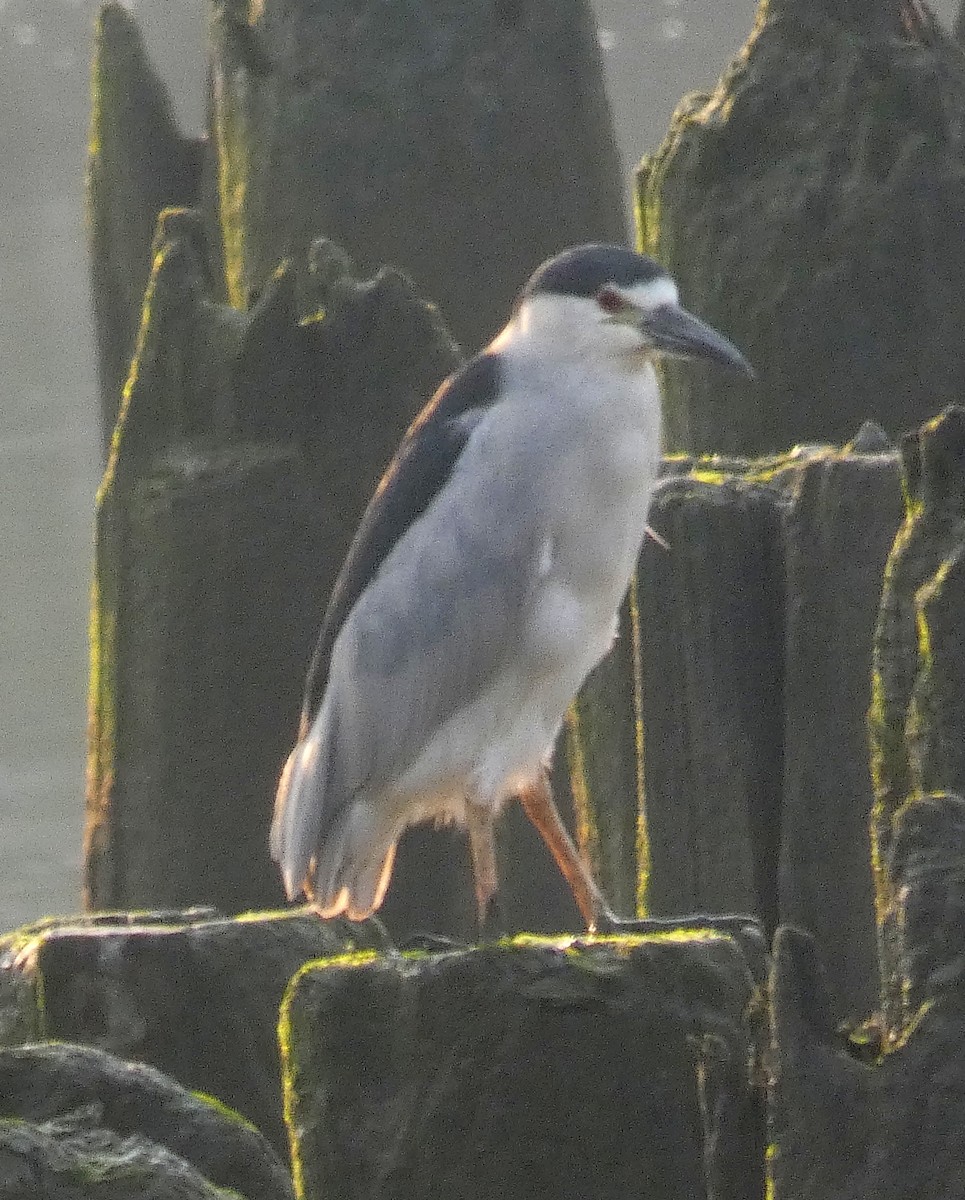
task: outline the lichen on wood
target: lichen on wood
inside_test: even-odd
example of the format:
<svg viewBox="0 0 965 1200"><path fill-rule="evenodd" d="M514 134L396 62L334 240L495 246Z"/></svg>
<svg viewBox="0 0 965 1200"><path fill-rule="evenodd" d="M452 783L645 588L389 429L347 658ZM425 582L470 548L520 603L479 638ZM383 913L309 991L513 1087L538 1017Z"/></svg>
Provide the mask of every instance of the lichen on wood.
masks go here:
<svg viewBox="0 0 965 1200"><path fill-rule="evenodd" d="M864 418L875 418L892 437L961 396L965 382L965 346L959 332L965 319L965 246L960 235L965 208L961 183L965 169L965 65L959 48L922 4L901 0L848 3L832 0L761 0L754 31L712 94L689 95L679 104L663 145L641 165L636 188L639 242L672 270L685 301L734 340L759 372L756 383L672 362L662 368L668 449L675 451L742 453L777 452L804 440L843 443Z"/></svg>
<svg viewBox="0 0 965 1200"><path fill-rule="evenodd" d="M871 824L878 914L881 925L884 1000L892 1023L901 1005L896 943L899 933L893 926L895 900L887 868L895 818L905 801L936 791L965 792L965 668L965 619L962 518L965 513L965 409L953 406L904 438L901 446L905 514L887 563L875 636L872 701L870 709L871 764L875 793Z"/></svg>
<svg viewBox="0 0 965 1200"><path fill-rule="evenodd" d="M101 430L105 453L109 447L141 320L141 308L152 265L151 244L159 211L169 207L196 203L199 197L202 150L200 141L184 137L178 131L166 89L150 65L136 23L123 4L105 4L99 11L95 32L90 135L87 181L87 210L91 257L92 286L101 396Z"/></svg>
<svg viewBox="0 0 965 1200"><path fill-rule="evenodd" d="M209 910L100 913L49 920L0 937L0 1047L48 1040L86 1046L157 1067L190 1091L213 1097L256 1126L282 1157L287 1157L287 1139L283 1127L276 1032L278 1007L290 977L307 961L363 948L387 949L387 938L378 923L353 924L340 920L322 922L305 910L247 914L231 920Z"/></svg>
<svg viewBox="0 0 965 1200"><path fill-rule="evenodd" d="M758 1054L759 984L735 940L706 932L575 940L520 937L493 946L441 954L335 959L308 965L291 981L280 1022L287 1113L298 1196L345 1200L437 1196L460 1198L553 1196L559 1199L655 1194L681 1200L704 1194L707 1177L723 1185L720 1196L761 1194L763 1111L748 1065Z"/></svg>

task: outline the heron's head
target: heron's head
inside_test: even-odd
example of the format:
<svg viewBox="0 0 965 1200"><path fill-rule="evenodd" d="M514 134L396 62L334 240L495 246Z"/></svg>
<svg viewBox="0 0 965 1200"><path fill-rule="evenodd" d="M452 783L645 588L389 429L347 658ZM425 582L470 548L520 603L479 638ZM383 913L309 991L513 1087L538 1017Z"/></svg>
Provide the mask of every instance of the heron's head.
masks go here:
<svg viewBox="0 0 965 1200"><path fill-rule="evenodd" d="M579 356L590 355L623 363L664 356L686 359L700 359L753 376L750 364L729 340L681 306L676 285L665 269L652 259L616 245L592 244L571 248L546 261L534 273L522 291L515 313L516 325L542 344L552 342L555 353Z"/></svg>

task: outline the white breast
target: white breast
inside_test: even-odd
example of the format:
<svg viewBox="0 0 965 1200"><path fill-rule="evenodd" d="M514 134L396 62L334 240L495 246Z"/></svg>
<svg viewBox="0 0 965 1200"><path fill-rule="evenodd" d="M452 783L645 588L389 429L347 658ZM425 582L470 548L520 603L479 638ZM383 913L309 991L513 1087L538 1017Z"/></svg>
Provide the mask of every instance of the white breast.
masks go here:
<svg viewBox="0 0 965 1200"><path fill-rule="evenodd" d="M659 403L653 371L638 368L631 374L598 378L590 371L581 383L581 403L519 403L510 371L508 402L491 411L474 429L463 465L471 478L523 480L531 507L526 519L537 524L540 534L534 581L521 644L490 687L444 725L402 783L403 790L424 788L438 780L436 809L460 818L464 795L498 807L519 783L533 778L551 749L568 706L587 674L608 651L615 635L618 613L646 530L648 508L659 465Z"/></svg>

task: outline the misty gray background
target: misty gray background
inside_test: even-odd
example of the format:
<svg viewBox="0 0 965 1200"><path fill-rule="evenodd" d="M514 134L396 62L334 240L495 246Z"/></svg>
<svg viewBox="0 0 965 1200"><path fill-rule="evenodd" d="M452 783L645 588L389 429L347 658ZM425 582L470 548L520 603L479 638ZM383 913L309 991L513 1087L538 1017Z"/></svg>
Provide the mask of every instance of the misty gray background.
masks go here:
<svg viewBox="0 0 965 1200"><path fill-rule="evenodd" d="M93 503L101 472L97 431L97 403L83 223L83 190L91 29L96 8L92 0L0 0L0 572L0 645L0 930L41 916L78 910L85 745L86 637ZM676 101L687 91L710 89L754 24L755 0L595 0L610 93L629 186L632 166L660 141ZM187 132L201 130L205 18L201 0L135 0L131 4ZM933 6L950 23L957 0L941 0Z"/></svg>

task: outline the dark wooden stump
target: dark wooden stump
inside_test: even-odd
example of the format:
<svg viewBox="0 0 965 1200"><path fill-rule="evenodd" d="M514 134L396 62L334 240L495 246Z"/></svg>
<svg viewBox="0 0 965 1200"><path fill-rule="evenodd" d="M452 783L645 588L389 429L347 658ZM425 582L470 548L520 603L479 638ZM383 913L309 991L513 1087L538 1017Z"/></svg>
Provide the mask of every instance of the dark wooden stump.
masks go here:
<svg viewBox="0 0 965 1200"><path fill-rule="evenodd" d="M645 900L648 911L661 916L693 911L747 911L757 913L772 930L776 921L777 832L780 828L782 749L783 570L778 493L754 478L755 467L744 462L742 474L701 474L670 481L657 493L650 520L670 549L647 542L641 556L637 581L639 628L644 806L648 852Z"/></svg>
<svg viewBox="0 0 965 1200"><path fill-rule="evenodd" d="M795 922L817 935L836 1004L857 1019L875 1003L878 993L875 918L868 823L873 797L868 765L867 719L873 641L883 569L902 514L897 454L870 426L844 451L815 447L775 459L669 459L649 517L666 546L648 539L641 554L625 632L600 677L591 679L577 706L576 747L569 745L582 831L611 895L654 915L671 916L692 911L756 913L770 932L781 922ZM626 695L635 698L635 724L627 720Z"/></svg>
<svg viewBox="0 0 965 1200"><path fill-rule="evenodd" d="M672 450L750 454L781 451L800 441L844 442L865 418L875 418L893 438L965 391L965 243L960 235L965 206L960 180L965 166L965 64L960 47L941 29L924 4L901 0L761 0L756 26L745 48L711 95L693 94L681 101L663 146L641 166L637 184L639 240L676 275L684 300L737 343L760 373L756 384L676 363L664 368L667 445Z"/></svg>
<svg viewBox="0 0 965 1200"><path fill-rule="evenodd" d="M874 632L880 600L882 575L901 516L902 504L896 456L892 448L878 452L827 454L804 466L790 495L784 522L787 586L784 685L784 767L779 885L781 921L808 929L817 938L836 1009L852 1019L860 1019L876 1005L879 992L869 817L873 800L869 767L867 712L871 702L870 683Z"/></svg>
<svg viewBox="0 0 965 1200"><path fill-rule="evenodd" d="M963 516L965 512L965 409L952 407L904 439L901 452L906 515L888 560L874 645L874 700L870 718L875 799L872 828L878 910L881 923L884 1004L890 1025L899 1023L903 1003L899 954L900 931L893 924L895 898L886 866L892 842L894 817L906 800L933 791L965 792L965 603Z"/></svg>
<svg viewBox="0 0 965 1200"><path fill-rule="evenodd" d="M120 4L106 4L99 13L95 32L91 132L87 182L93 301L101 399L101 428L104 453L108 452L140 325L144 294L152 268L151 246L158 215L164 208L194 205L200 197L203 143L183 137L177 130L168 93L148 62L141 36L129 11Z"/></svg>
<svg viewBox="0 0 965 1200"><path fill-rule="evenodd" d="M155 1066L185 1088L215 1097L258 1127L282 1157L288 1156L283 1122L276 1029L278 1009L289 978L307 961L362 949L386 949L385 933L374 923L322 922L306 911L252 914L231 921L210 912L100 914L95 918L64 918L17 930L0 939L0 1044L10 1045L43 1040L81 1044Z"/></svg>
<svg viewBox="0 0 965 1200"><path fill-rule="evenodd" d="M435 315L395 273L360 283L323 253L300 285L313 313L323 306L327 318L304 317L293 268L278 275L249 315L218 305L210 296L200 224L193 214L171 212L160 222L138 347L106 477L98 499L85 870L87 904L104 908L212 904L227 912L280 901L280 885L267 853L267 832L276 777L295 733L304 675L327 595L350 534L341 505L360 510L409 418L457 360L453 344Z"/></svg>
<svg viewBox="0 0 965 1200"><path fill-rule="evenodd" d="M182 1088L158 1071L90 1048L62 1043L0 1050L0 1183L10 1200L76 1200L80 1197L118 1200L215 1200L228 1194L248 1200L293 1200L292 1186L285 1166L258 1131L222 1104Z"/></svg>
<svg viewBox="0 0 965 1200"><path fill-rule="evenodd" d="M593 11L586 0L466 1L456 6L437 0L425 0L415 9L365 0L267 0L253 7L244 0L222 0L215 8L212 66L213 91L212 130L228 296L240 307L283 257L303 254L311 239L322 234L344 245L368 273L388 261L406 270L422 293L436 300L457 338L468 351L480 347L501 328L520 285L539 262L567 245L594 240L625 241L620 161L611 125Z"/></svg>
<svg viewBox="0 0 965 1200"><path fill-rule="evenodd" d="M281 1028L296 1179L302 1195L337 1200L450 1197L454 1200L499 1196L625 1200L629 1194L672 1198L761 1196L764 1138L762 1100L748 1073L757 1050L753 1030L755 980L735 940L718 935L659 936L574 941L525 938L467 952L314 964L296 976L285 1000Z"/></svg>
<svg viewBox="0 0 965 1200"><path fill-rule="evenodd" d="M784 928L777 937L772 989L775 1066L771 1124L773 1191L777 1200L817 1200L846 1197L850 1200L958 1200L965 1184L965 1052L965 801L943 792L908 802L897 814L886 871L893 901L892 926L898 935L886 949L886 969L893 972L901 1000L890 1008L892 1024L871 1026L847 1036L837 1027L838 1014L826 989L813 942L800 932Z"/></svg>

